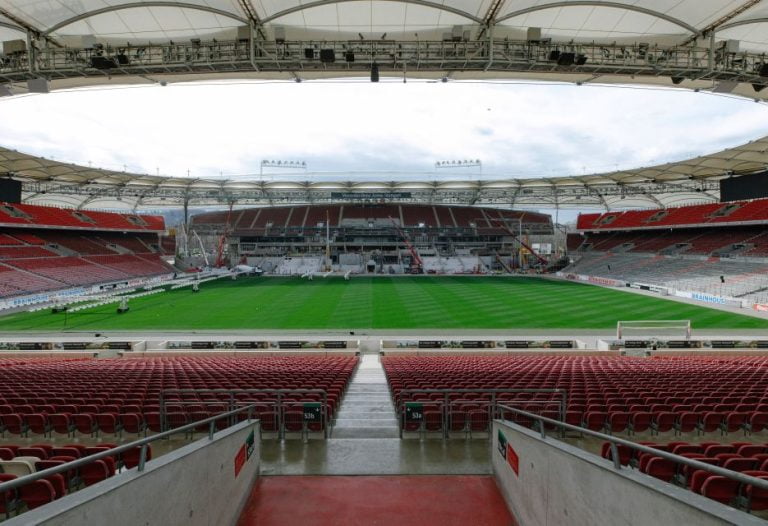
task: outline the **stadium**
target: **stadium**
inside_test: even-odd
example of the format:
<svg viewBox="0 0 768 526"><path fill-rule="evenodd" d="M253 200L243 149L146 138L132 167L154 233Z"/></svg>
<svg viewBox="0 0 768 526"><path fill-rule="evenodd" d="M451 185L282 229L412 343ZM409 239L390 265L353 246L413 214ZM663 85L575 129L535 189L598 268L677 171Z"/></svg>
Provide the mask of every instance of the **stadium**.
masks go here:
<svg viewBox="0 0 768 526"><path fill-rule="evenodd" d="M765 524L768 516L768 133L764 124L768 79L768 6L762 1L328 0L277 3L258 0L0 2L0 522L10 525L324 525Z"/></svg>

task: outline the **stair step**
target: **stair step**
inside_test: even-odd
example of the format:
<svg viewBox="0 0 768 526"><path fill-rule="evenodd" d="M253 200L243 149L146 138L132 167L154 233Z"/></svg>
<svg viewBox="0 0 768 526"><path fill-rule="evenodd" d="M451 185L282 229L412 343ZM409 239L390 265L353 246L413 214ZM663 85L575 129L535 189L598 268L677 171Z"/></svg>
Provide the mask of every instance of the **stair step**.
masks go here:
<svg viewBox="0 0 768 526"><path fill-rule="evenodd" d="M397 421L391 417L387 419L337 419L334 425L334 429L348 428L385 427L397 428Z"/></svg>
<svg viewBox="0 0 768 526"><path fill-rule="evenodd" d="M356 428L343 428L339 429L335 428L332 433L332 438L368 438L372 439L377 438L399 438L399 433L398 429L369 427L358 427Z"/></svg>

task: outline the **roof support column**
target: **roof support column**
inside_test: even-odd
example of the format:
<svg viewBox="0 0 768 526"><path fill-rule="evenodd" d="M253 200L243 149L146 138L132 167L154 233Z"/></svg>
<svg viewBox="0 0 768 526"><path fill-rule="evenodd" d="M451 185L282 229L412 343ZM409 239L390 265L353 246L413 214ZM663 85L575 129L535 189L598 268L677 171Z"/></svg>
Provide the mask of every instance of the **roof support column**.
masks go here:
<svg viewBox="0 0 768 526"><path fill-rule="evenodd" d="M249 29L248 49L249 59L251 64L255 71L259 71L259 68L255 61L255 36L256 30L254 22L251 18L248 25Z"/></svg>
<svg viewBox="0 0 768 526"><path fill-rule="evenodd" d="M27 55L28 65L29 72L34 74L37 69L37 50L34 44L33 34L32 34L31 30L27 30L26 33Z"/></svg>
<svg viewBox="0 0 768 526"><path fill-rule="evenodd" d="M714 70L714 61L716 41L716 34L714 30L709 32L709 44L708 63L708 67L710 71Z"/></svg>
<svg viewBox="0 0 768 526"><path fill-rule="evenodd" d="M184 195L183 204L183 221L182 225L184 230L185 236L188 236L189 232L189 195L188 193Z"/></svg>
<svg viewBox="0 0 768 526"><path fill-rule="evenodd" d="M484 69L487 71L492 67L494 59L494 29L495 25L492 20L487 26L487 41L488 51L487 55L488 57L488 61Z"/></svg>

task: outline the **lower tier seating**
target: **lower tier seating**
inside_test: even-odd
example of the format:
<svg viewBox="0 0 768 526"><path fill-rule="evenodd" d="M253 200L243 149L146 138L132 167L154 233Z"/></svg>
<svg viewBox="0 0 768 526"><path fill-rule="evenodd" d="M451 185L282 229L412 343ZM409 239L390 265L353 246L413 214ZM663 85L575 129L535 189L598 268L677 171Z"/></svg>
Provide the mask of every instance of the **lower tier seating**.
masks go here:
<svg viewBox="0 0 768 526"><path fill-rule="evenodd" d="M768 268L768 263L758 260L741 259L693 258L682 256L666 256L647 254L617 253L586 253L563 271L567 272L656 285L682 290L687 290L722 296L742 298L758 303L765 303L768 299Z"/></svg>
<svg viewBox="0 0 768 526"><path fill-rule="evenodd" d="M304 403L317 403L327 400L322 425L326 425L337 409L357 362L355 357L247 358L177 358L148 359L52 360L48 361L12 362L13 366L3 367L0 360L0 430L5 435L99 435L144 434L181 426L229 410L230 393L191 392L182 394L165 392L171 389L214 390L260 390L264 392L236 393L237 404L256 404L265 431L275 431L279 411L288 431L304 431L303 418L296 422L291 419L299 414ZM294 390L281 397L281 405L276 405L277 389ZM164 409L166 421L160 421ZM161 408L161 394L166 406Z"/></svg>
<svg viewBox="0 0 768 526"><path fill-rule="evenodd" d="M747 511L759 511L768 510L768 491L699 469L695 469L649 453L641 453L626 446L618 445L617 449L620 462L663 481L677 485L722 503ZM708 464L743 473L755 477L768 480L768 444L745 442L722 443L716 442L690 443L681 441L665 443L645 442L638 443L648 447L672 453ZM601 454L604 458L613 460L610 446L608 442L602 444Z"/></svg>
<svg viewBox="0 0 768 526"><path fill-rule="evenodd" d="M105 480L124 469L130 469L139 465L140 448L136 447L121 454L105 457L61 474L55 474L7 492L0 499L0 513L9 518L12 513L18 514L26 509L33 509L65 496L77 490ZM117 445L106 443L90 446L75 444L56 445L45 443L38 443L27 445L0 443L0 482L5 482L69 462L113 449ZM152 458L151 446L147 446L147 460Z"/></svg>
<svg viewBox="0 0 768 526"><path fill-rule="evenodd" d="M383 362L394 401L401 417L405 414L405 403L420 403L424 420L409 422L403 417L406 430L485 432L494 414L494 404L502 403L555 419L564 418L567 423L610 433L632 433L675 434L695 432L702 434L761 433L768 424L768 358L712 359L681 358L575 357L500 357L463 356L459 357L384 357ZM563 396L553 392L502 392L506 389L565 390L564 416L560 413ZM505 418L530 426L532 422L510 413Z"/></svg>

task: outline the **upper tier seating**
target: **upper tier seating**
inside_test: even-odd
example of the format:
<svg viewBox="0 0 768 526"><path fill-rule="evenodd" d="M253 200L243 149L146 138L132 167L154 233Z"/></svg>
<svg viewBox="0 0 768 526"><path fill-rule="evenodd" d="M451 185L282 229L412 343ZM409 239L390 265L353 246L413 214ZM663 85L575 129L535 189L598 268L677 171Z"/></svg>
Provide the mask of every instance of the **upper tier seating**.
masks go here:
<svg viewBox="0 0 768 526"><path fill-rule="evenodd" d="M671 250L676 253L705 255L715 253L720 254L728 253L741 256L759 256L768 252L768 228L760 226L747 226L735 227L726 226L714 228L691 228L627 231L589 232L581 249L595 251L628 251L642 253L653 253Z"/></svg>
<svg viewBox="0 0 768 526"><path fill-rule="evenodd" d="M648 210L615 212L580 214L577 221L577 229L582 230L613 230L626 228L653 227L666 227L670 226L714 224L741 222L768 222L768 198L749 201L738 201L730 203L717 203L670 208L663 210Z"/></svg>
<svg viewBox="0 0 768 526"><path fill-rule="evenodd" d="M160 216L138 215L95 211L89 210L74 210L15 203L0 203L0 224L7 224L37 226L50 226L76 228L92 230L149 231L165 231L164 219Z"/></svg>
<svg viewBox="0 0 768 526"><path fill-rule="evenodd" d="M440 227L445 228L455 228L456 226L453 216L451 213L451 207L445 206L434 206L433 209L435 212L440 223Z"/></svg>
<svg viewBox="0 0 768 526"><path fill-rule="evenodd" d="M267 225L271 224L270 229L287 228L317 228L317 224L329 222L332 228L340 226L338 221L349 226L363 226L366 220L373 220L379 225L388 225L390 216L405 228L417 228L421 223L427 228L437 228L439 223L440 228L470 228L473 222L476 228L489 229L503 233L502 227L505 222L516 230L518 226L518 219L522 219L523 224L549 225L552 219L547 215L534 212L480 208L476 207L418 205L377 204L347 205L321 205L286 207L268 207L236 211L230 218L231 227L236 231L242 232L252 231L256 234L266 234ZM228 212L219 211L193 216L193 224L223 228L228 216Z"/></svg>

